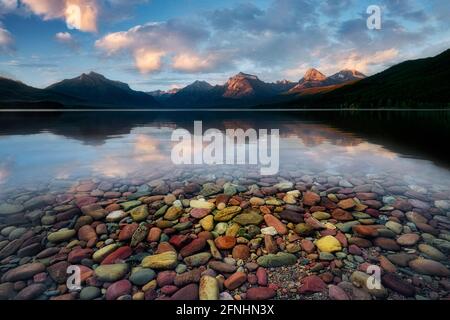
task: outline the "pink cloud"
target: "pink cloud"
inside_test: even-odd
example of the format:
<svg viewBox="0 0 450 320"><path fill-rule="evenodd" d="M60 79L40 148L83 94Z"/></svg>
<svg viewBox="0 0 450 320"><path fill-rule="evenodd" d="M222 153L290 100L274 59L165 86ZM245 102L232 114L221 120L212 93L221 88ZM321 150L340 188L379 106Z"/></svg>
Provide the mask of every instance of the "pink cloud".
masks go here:
<svg viewBox="0 0 450 320"><path fill-rule="evenodd" d="M99 5L97 0L22 0L23 3L35 14L43 17L44 20L59 19L64 19L69 29L76 29L87 32L97 32L97 21L99 10Z"/></svg>

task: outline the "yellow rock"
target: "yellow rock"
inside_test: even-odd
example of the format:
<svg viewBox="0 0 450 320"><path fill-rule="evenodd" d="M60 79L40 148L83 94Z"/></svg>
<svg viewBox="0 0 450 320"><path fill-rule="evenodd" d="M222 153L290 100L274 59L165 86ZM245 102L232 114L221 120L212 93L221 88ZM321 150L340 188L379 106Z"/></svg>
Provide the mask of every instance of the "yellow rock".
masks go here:
<svg viewBox="0 0 450 320"><path fill-rule="evenodd" d="M240 228L240 225L236 223L233 223L232 225L227 228L226 233L225 235L228 236L236 237L237 234Z"/></svg>
<svg viewBox="0 0 450 320"><path fill-rule="evenodd" d="M132 300L144 300L144 292L137 292L132 296Z"/></svg>
<svg viewBox="0 0 450 320"><path fill-rule="evenodd" d="M134 221L139 222L145 220L148 216L149 214L147 205L144 204L135 208L130 211L130 214Z"/></svg>
<svg viewBox="0 0 450 320"><path fill-rule="evenodd" d="M94 252L93 256L93 260L96 262L100 262L107 256L121 246L117 244L110 244Z"/></svg>
<svg viewBox="0 0 450 320"><path fill-rule="evenodd" d="M157 285L157 282L155 278L154 280L152 280L142 287L142 290L145 292L151 289L156 289Z"/></svg>
<svg viewBox="0 0 450 320"><path fill-rule="evenodd" d="M214 203L208 202L203 199L204 200L191 200L190 203L190 207L195 208L209 209L211 210L215 207Z"/></svg>
<svg viewBox="0 0 450 320"><path fill-rule="evenodd" d="M199 222L202 227L205 231L212 231L214 228L214 217L211 215L207 215L206 217L202 218Z"/></svg>
<svg viewBox="0 0 450 320"><path fill-rule="evenodd" d="M242 209L241 207L237 206L232 206L223 209L216 213L214 217L214 220L221 222L225 222L230 220L236 216Z"/></svg>
<svg viewBox="0 0 450 320"><path fill-rule="evenodd" d="M326 252L330 253L338 251L341 251L342 248L340 242L334 237L330 235L328 235L316 241L316 245L321 252Z"/></svg>
<svg viewBox="0 0 450 320"><path fill-rule="evenodd" d="M168 251L163 253L149 256L145 257L142 261L141 266L146 268L159 269L174 269L177 264L177 254L172 251Z"/></svg>

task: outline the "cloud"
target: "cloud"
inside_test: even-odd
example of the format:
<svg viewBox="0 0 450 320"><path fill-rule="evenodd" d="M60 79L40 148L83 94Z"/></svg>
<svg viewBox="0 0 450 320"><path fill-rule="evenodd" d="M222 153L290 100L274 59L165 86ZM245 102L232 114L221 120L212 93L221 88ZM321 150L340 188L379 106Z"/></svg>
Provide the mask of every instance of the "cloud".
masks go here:
<svg viewBox="0 0 450 320"><path fill-rule="evenodd" d="M195 51L200 43L208 37L208 33L203 29L190 23L184 22L180 20L170 20L166 22L152 23L136 26L126 31L111 33L96 41L96 47L108 56L113 56L122 53L130 53L134 58L136 68L142 73L148 73L158 71L162 68L164 59L170 59L175 55L174 64L182 68L192 68L195 63L191 58L189 66L186 64L188 60L186 55L182 57L181 53L191 52Z"/></svg>
<svg viewBox="0 0 450 320"><path fill-rule="evenodd" d="M18 6L18 1L16 0L0 0L0 15L8 13L14 11Z"/></svg>
<svg viewBox="0 0 450 320"><path fill-rule="evenodd" d="M97 19L99 11L99 6L98 1L94 0L22 0L23 3L35 14L43 17L44 20L59 19L64 19L69 29L75 29L87 32L97 32Z"/></svg>
<svg viewBox="0 0 450 320"><path fill-rule="evenodd" d="M1 27L1 23L0 25L0 53L7 53L12 51L13 49L14 41L10 32L7 30Z"/></svg>
<svg viewBox="0 0 450 320"><path fill-rule="evenodd" d="M140 48L135 51L134 54L135 64L139 71L144 74L154 72L160 70L162 66L162 58L167 54L163 51L154 50L150 49Z"/></svg>
<svg viewBox="0 0 450 320"><path fill-rule="evenodd" d="M56 41L67 46L72 49L79 49L79 44L69 32L58 32L55 36Z"/></svg>

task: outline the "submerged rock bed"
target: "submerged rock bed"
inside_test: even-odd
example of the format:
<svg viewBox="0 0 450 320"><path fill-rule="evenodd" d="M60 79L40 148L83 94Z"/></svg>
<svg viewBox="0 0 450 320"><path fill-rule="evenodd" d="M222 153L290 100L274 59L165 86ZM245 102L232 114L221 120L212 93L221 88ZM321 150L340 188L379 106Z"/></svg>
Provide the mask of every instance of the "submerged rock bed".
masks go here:
<svg viewBox="0 0 450 320"><path fill-rule="evenodd" d="M257 170L235 170L230 173L211 168L183 170L172 168L148 175L140 174L124 179L97 178L56 180L35 188L19 188L5 190L0 200L0 299L111 300L196 299L247 300L266 299L324 299L347 300L396 299L448 299L450 287L449 277L450 227L450 190L445 186L424 182L410 183L404 178L391 173L341 175L305 172L298 170L284 171L276 177L260 177ZM69 290L66 283L68 266L78 266L81 273L81 288ZM367 286L368 269L378 266L381 271L381 286L373 289Z"/></svg>

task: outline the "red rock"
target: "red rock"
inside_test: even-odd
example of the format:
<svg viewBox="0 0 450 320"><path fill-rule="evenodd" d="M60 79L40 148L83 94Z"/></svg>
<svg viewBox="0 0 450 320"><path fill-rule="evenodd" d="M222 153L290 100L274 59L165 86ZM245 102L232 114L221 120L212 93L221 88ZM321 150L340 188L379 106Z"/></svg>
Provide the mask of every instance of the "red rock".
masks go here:
<svg viewBox="0 0 450 320"><path fill-rule="evenodd" d="M394 273L398 270L397 269L394 264L385 257L381 255L378 257L380 264L381 267L384 271Z"/></svg>
<svg viewBox="0 0 450 320"><path fill-rule="evenodd" d="M61 295L52 297L51 296L50 300L55 301L69 301L76 300L75 295L71 293Z"/></svg>
<svg viewBox="0 0 450 320"><path fill-rule="evenodd" d="M76 204L79 208L96 203L98 199L96 197L86 196L76 197Z"/></svg>
<svg viewBox="0 0 450 320"><path fill-rule="evenodd" d="M147 237L147 241L150 242L156 242L160 240L160 238L162 231L161 229L156 227L152 227L149 232L148 236Z"/></svg>
<svg viewBox="0 0 450 320"><path fill-rule="evenodd" d="M124 260L131 256L133 251L132 250L129 246L123 246L114 251L104 258L102 262L101 261L101 265L113 264L117 262L119 260Z"/></svg>
<svg viewBox="0 0 450 320"><path fill-rule="evenodd" d="M369 207L374 209L378 209L382 207L383 205L380 201L376 200L364 200L366 201L361 202L365 205Z"/></svg>
<svg viewBox="0 0 450 320"><path fill-rule="evenodd" d="M265 248L268 253L275 253L278 251L278 247L277 243L276 243L271 235L264 235L264 242Z"/></svg>
<svg viewBox="0 0 450 320"><path fill-rule="evenodd" d="M26 280L32 278L34 275L42 272L45 271L45 265L41 263L35 262L37 263L31 263L25 264L15 268L8 271L2 276L1 281L2 282L13 282L21 280Z"/></svg>
<svg viewBox="0 0 450 320"><path fill-rule="evenodd" d="M96 233L99 235L107 234L108 232L106 224L102 223L101 223L97 225L95 229Z"/></svg>
<svg viewBox="0 0 450 320"><path fill-rule="evenodd" d="M273 289L268 287L253 287L249 289L248 289L246 293L246 300L267 300L272 298L275 297L276 293L277 292Z"/></svg>
<svg viewBox="0 0 450 320"><path fill-rule="evenodd" d="M267 286L268 284L268 275L266 269L262 268L264 267L259 267L256 272L257 281L258 285L263 286Z"/></svg>
<svg viewBox="0 0 450 320"><path fill-rule="evenodd" d="M206 240L202 238L198 238L196 239L195 239L191 242L185 246L180 250L180 253L182 257L186 257L194 254L203 250L206 245Z"/></svg>
<svg viewBox="0 0 450 320"><path fill-rule="evenodd" d="M404 234L397 238L397 243L402 246L412 246L416 244L420 239L420 235L412 233L408 233L410 234Z"/></svg>
<svg viewBox="0 0 450 320"><path fill-rule="evenodd" d="M179 249L183 247L189 243L192 239L186 235L181 234L177 234L177 235L172 236L168 242L176 248Z"/></svg>
<svg viewBox="0 0 450 320"><path fill-rule="evenodd" d="M302 294L309 293L321 292L325 290L326 290L327 287L324 281L319 277L315 275L311 275L306 277L301 280L301 286L298 291L298 292Z"/></svg>
<svg viewBox="0 0 450 320"><path fill-rule="evenodd" d="M335 285L330 285L328 289L329 289L328 294L330 299L333 300L340 300L338 301L345 300L350 300L350 299L346 292L341 288Z"/></svg>
<svg viewBox="0 0 450 320"><path fill-rule="evenodd" d="M372 246L372 242L370 240L362 238L357 237L353 237L348 240L348 241L350 244L354 244L361 248L368 248Z"/></svg>
<svg viewBox="0 0 450 320"><path fill-rule="evenodd" d="M274 216L270 214L265 214L264 216L264 220L267 225L275 228L278 233L278 234L283 235L287 234L288 232L286 225L284 224L278 219Z"/></svg>
<svg viewBox="0 0 450 320"><path fill-rule="evenodd" d="M68 256L68 262L72 264L76 264L80 263L83 259L86 259L91 257L93 253L93 250L89 248L84 249L82 248L78 248L71 251Z"/></svg>
<svg viewBox="0 0 450 320"><path fill-rule="evenodd" d="M336 233L335 238L341 243L342 247L346 247L348 246L348 242L347 237L343 233L339 231L339 232Z"/></svg>
<svg viewBox="0 0 450 320"><path fill-rule="evenodd" d="M176 252L175 248L169 243L167 242L161 242L160 244L159 242L157 249L155 253L158 254L170 251L172 251Z"/></svg>
<svg viewBox="0 0 450 320"><path fill-rule="evenodd" d="M89 192L95 189L96 188L96 184L92 182L87 182L83 184L80 184L76 189L77 192Z"/></svg>
<svg viewBox="0 0 450 320"><path fill-rule="evenodd" d="M315 250L315 246L313 242L309 240L305 239L304 239L302 240L301 241L301 246L304 251L308 253L313 253Z"/></svg>
<svg viewBox="0 0 450 320"><path fill-rule="evenodd" d="M45 285L43 284L31 284L23 289L16 295L14 299L17 300L33 300L37 298L44 293L47 289Z"/></svg>
<svg viewBox="0 0 450 320"><path fill-rule="evenodd" d="M232 290L233 290L239 287L244 283L246 282L247 278L247 274L243 272L237 272L233 274L224 281L224 285L227 289Z"/></svg>
<svg viewBox="0 0 450 320"><path fill-rule="evenodd" d="M411 284L405 281L396 275L392 273L387 273L382 276L382 284L386 287L403 295L407 297L411 297L415 295L415 287Z"/></svg>
<svg viewBox="0 0 450 320"><path fill-rule="evenodd" d="M353 232L358 234L359 235L369 237L375 237L378 235L378 231L376 227L367 225L356 225L352 227Z"/></svg>
<svg viewBox="0 0 450 320"><path fill-rule="evenodd" d="M357 246L353 244L349 246L348 250L350 254L354 255L358 255L358 256L362 255L362 253L361 249Z"/></svg>
<svg viewBox="0 0 450 320"><path fill-rule="evenodd" d="M248 274L247 278L247 282L252 285L256 285L258 281L257 276L255 274L251 273L249 274Z"/></svg>
<svg viewBox="0 0 450 320"><path fill-rule="evenodd" d="M118 238L119 241L126 241L132 238L132 236L138 227L139 225L136 223L131 223L133 224L128 224L124 225L122 229L120 231Z"/></svg>
<svg viewBox="0 0 450 320"><path fill-rule="evenodd" d="M196 284L190 284L180 289L175 293L171 296L171 300L198 300L199 298L199 286Z"/></svg>
<svg viewBox="0 0 450 320"><path fill-rule="evenodd" d="M207 231L201 231L197 236L199 237L197 238L202 238L206 240L206 241L209 240L213 240L214 238L211 232Z"/></svg>
<svg viewBox="0 0 450 320"><path fill-rule="evenodd" d="M339 201L338 206L342 209L347 210L352 208L356 205L355 201L351 198L349 198Z"/></svg>
<svg viewBox="0 0 450 320"><path fill-rule="evenodd" d="M170 295L174 294L179 288L177 286L171 285L167 285L163 287L160 290L163 294Z"/></svg>
<svg viewBox="0 0 450 320"><path fill-rule="evenodd" d="M333 218L339 221L349 221L354 220L352 214L347 211L346 211L342 209L338 208L334 210L333 210L332 214L331 214Z"/></svg>
<svg viewBox="0 0 450 320"><path fill-rule="evenodd" d="M313 228L318 230L321 229L325 229L325 225L318 220L313 217L308 217L305 219L305 223Z"/></svg>
<svg viewBox="0 0 450 320"><path fill-rule="evenodd" d="M198 283L200 280L202 271L199 269L194 269L183 273L176 276L173 282L175 286L179 287L183 287L184 286L191 283Z"/></svg>
<svg viewBox="0 0 450 320"><path fill-rule="evenodd" d="M401 249L400 247L395 240L389 238L379 237L373 240L374 245L382 248L383 249L393 251L398 251Z"/></svg>
<svg viewBox="0 0 450 320"><path fill-rule="evenodd" d="M250 256L250 250L248 246L244 244L238 244L233 248L232 255L234 259L238 259L247 260Z"/></svg>
<svg viewBox="0 0 450 320"><path fill-rule="evenodd" d="M223 250L228 250L233 248L236 244L236 238L231 236L220 236L215 239L215 243L217 248Z"/></svg>
<svg viewBox="0 0 450 320"><path fill-rule="evenodd" d="M209 209L195 208L190 211L190 216L197 219L201 219L206 216L210 213L210 211Z"/></svg>
<svg viewBox="0 0 450 320"><path fill-rule="evenodd" d="M116 282L112 284L107 288L106 295L106 300L115 300L121 296L130 294L131 293L132 285L128 280L124 279Z"/></svg>
<svg viewBox="0 0 450 320"><path fill-rule="evenodd" d="M407 200L399 199L397 199L392 205L394 208L405 212L412 210L413 207L412 206Z"/></svg>
<svg viewBox="0 0 450 320"><path fill-rule="evenodd" d="M307 205L308 206L313 206L317 204L320 200L320 196L314 192L308 191L303 194L303 204Z"/></svg>
<svg viewBox="0 0 450 320"><path fill-rule="evenodd" d="M67 270L70 265L68 262L64 261L60 261L52 265L47 268L47 271L52 279L56 282L60 284L65 283L68 277Z"/></svg>
<svg viewBox="0 0 450 320"><path fill-rule="evenodd" d="M163 271L158 273L156 280L159 287L164 287L162 286L170 285L174 283L175 278L177 275L175 271Z"/></svg>
<svg viewBox="0 0 450 320"><path fill-rule="evenodd" d="M378 218L380 214L378 210L371 208L369 208L365 210L365 214L366 213L375 218Z"/></svg>

